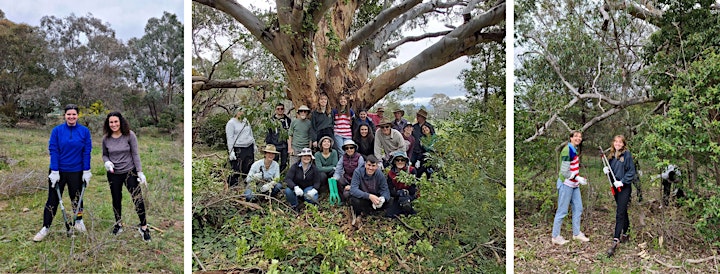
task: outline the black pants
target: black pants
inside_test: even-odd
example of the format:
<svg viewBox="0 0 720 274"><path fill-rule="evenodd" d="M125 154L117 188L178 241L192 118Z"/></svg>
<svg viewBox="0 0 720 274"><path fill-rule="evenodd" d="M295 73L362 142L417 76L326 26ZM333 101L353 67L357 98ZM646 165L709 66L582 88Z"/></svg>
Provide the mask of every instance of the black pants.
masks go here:
<svg viewBox="0 0 720 274"><path fill-rule="evenodd" d="M370 215L374 215L389 208L391 204L393 204L394 200L391 196L390 200L385 202L382 207L378 209L374 209L372 206L372 202L368 199L362 199L355 197L351 196L349 200L352 207L356 215L359 215L364 212L366 214Z"/></svg>
<svg viewBox="0 0 720 274"><path fill-rule="evenodd" d="M288 164L288 159L289 155L287 149L288 151L288 149L287 145L282 146L278 145L276 145L276 150L281 153L280 154L276 154L274 160L279 163L279 168L280 172L284 172Z"/></svg>
<svg viewBox="0 0 720 274"><path fill-rule="evenodd" d="M68 187L69 193L72 203L72 209L74 212L78 205L77 204L82 188L82 171L76 172L60 172L60 179L56 184L56 188L58 188L62 196L66 184ZM50 180L48 178L48 198L44 208L43 217L43 226L49 228L56 213L59 202L59 198L55 188L52 188ZM82 213L83 203L81 203L78 212L78 220L82 220ZM69 216L69 218L72 218L72 212L66 212Z"/></svg>
<svg viewBox="0 0 720 274"><path fill-rule="evenodd" d="M137 213L140 221L140 225L143 226L147 225L146 218L146 212L144 202L136 171L117 174L107 173L107 176L111 193L113 210L116 224L120 224L122 213L121 215L122 203L122 190L123 184L127 188L131 195Z"/></svg>
<svg viewBox="0 0 720 274"><path fill-rule="evenodd" d="M350 197L349 190L347 191L344 190L345 187L350 185L352 183L351 182L346 180L343 175L338 181L337 179L337 187L338 193L342 202L346 202L348 201Z"/></svg>
<svg viewBox="0 0 720 274"><path fill-rule="evenodd" d="M621 192L615 194L614 198L616 202L617 207L616 212L616 223L613 237L619 239L622 234L627 234L629 229L629 218L627 212L632 191L632 188L630 184L625 184L622 188Z"/></svg>
<svg viewBox="0 0 720 274"><path fill-rule="evenodd" d="M239 178L242 178L242 181L246 181L245 180L253 162L254 162L254 147L255 146L251 145L246 147L233 147L236 156L236 160L230 161L232 168L235 172L231 177L228 183L230 187L234 186L238 184Z"/></svg>

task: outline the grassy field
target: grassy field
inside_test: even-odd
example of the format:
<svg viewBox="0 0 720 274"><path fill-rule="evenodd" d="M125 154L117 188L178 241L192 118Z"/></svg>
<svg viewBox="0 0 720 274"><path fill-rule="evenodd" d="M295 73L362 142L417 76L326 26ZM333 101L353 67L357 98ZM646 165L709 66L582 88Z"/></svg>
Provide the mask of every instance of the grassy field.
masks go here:
<svg viewBox="0 0 720 274"><path fill-rule="evenodd" d="M66 236L60 211L54 219L50 234L42 242L36 243L31 239L42 226L42 212L48 195L47 177L49 161L47 150L48 140L51 128L39 129L14 129L0 128L0 213L0 272L183 272L183 155L182 144L152 130L137 130L139 147L144 172L148 179L148 192L146 199L148 224L155 228L152 232L152 242L144 243L135 227L139 222L127 189L123 190L123 216L125 231L116 237L111 234L114 221L109 188L101 156L101 135L93 135L93 148L91 164L93 176L84 196L84 221L89 232L71 238ZM70 198L65 193L63 199L69 213Z"/></svg>

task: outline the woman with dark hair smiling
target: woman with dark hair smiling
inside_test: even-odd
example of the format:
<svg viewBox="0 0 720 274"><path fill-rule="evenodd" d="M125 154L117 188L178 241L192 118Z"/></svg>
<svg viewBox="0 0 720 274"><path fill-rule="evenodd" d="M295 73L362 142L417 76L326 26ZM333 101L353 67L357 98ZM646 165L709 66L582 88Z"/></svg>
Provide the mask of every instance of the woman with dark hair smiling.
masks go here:
<svg viewBox="0 0 720 274"><path fill-rule="evenodd" d="M102 156L106 170L111 193L114 216L116 221L112 233L115 236L124 230L121 222L122 190L123 184L127 188L131 195L140 222L138 229L144 241L149 242L151 239L147 224L145 207L144 202L139 184L147 184L146 178L142 171L142 167L138 151L137 139L135 133L131 131L128 123L120 112L111 112L104 121L104 135L102 143Z"/></svg>
<svg viewBox="0 0 720 274"><path fill-rule="evenodd" d="M74 104L68 104L64 109L64 115L65 123L57 126L52 130L48 147L50 155L48 198L44 208L42 229L32 239L37 242L42 241L49 233L49 229L58 207L63 189L67 185L72 204L73 211L77 211L77 219L74 224L75 230L85 233L86 229L82 219L83 205L81 200L79 206L76 198L80 195L83 183L88 184L91 177L90 164L92 145L91 135L88 128L77 123L79 112L78 106Z"/></svg>

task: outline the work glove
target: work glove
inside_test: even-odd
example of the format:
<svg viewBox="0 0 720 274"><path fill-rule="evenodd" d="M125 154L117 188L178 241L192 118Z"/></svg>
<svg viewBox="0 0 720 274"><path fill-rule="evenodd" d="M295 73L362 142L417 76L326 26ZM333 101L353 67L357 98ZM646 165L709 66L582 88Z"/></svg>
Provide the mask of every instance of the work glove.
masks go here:
<svg viewBox="0 0 720 274"><path fill-rule="evenodd" d="M276 182L269 182L261 186L260 192L263 193L270 192L275 183Z"/></svg>
<svg viewBox="0 0 720 274"><path fill-rule="evenodd" d="M90 171L91 170L84 170L82 176L82 181L86 183L87 184L89 184L90 179L92 175Z"/></svg>
<svg viewBox="0 0 720 274"><path fill-rule="evenodd" d="M260 180L262 179L262 175L264 175L260 172L255 172L257 173L252 173L254 174L249 175L252 181L253 180Z"/></svg>
<svg viewBox="0 0 720 274"><path fill-rule="evenodd" d="M114 164L110 161L106 161L104 164L106 171L111 172L109 173L114 173Z"/></svg>
<svg viewBox="0 0 720 274"><path fill-rule="evenodd" d="M382 207L385 201L385 200L384 196L380 196L379 198L380 202L376 205L374 204L372 205L374 209L378 209Z"/></svg>
<svg viewBox="0 0 720 274"><path fill-rule="evenodd" d="M303 195L303 193L302 189L297 186L296 187L295 185L294 190L295 195L299 197Z"/></svg>
<svg viewBox="0 0 720 274"><path fill-rule="evenodd" d="M606 166L606 167L603 168L603 173L607 175L608 174L610 173L610 168Z"/></svg>
<svg viewBox="0 0 720 274"><path fill-rule="evenodd" d="M232 150L229 155L229 160L232 161L236 160L236 156L234 150Z"/></svg>
<svg viewBox="0 0 720 274"><path fill-rule="evenodd" d="M579 184L583 185L587 185L587 179L583 177L579 176L577 176L576 179L577 180Z"/></svg>
<svg viewBox="0 0 720 274"><path fill-rule="evenodd" d="M257 144L254 144L254 149L253 147L254 151L254 154L257 154L258 152L258 148Z"/></svg>
<svg viewBox="0 0 720 274"><path fill-rule="evenodd" d="M51 172L48 177L50 180L52 189L53 187L54 189L57 182L58 182L60 178L59 171L51 171Z"/></svg>
<svg viewBox="0 0 720 274"><path fill-rule="evenodd" d="M144 185L147 186L147 181L145 175L144 176L143 172L138 172L138 177L139 183Z"/></svg>
<svg viewBox="0 0 720 274"><path fill-rule="evenodd" d="M312 188L312 189L304 193L306 194L304 195L307 200L315 200L315 198L314 196L319 192L316 189Z"/></svg>
<svg viewBox="0 0 720 274"><path fill-rule="evenodd" d="M623 183L620 181L616 181L613 183L614 187L619 188L623 186Z"/></svg>
<svg viewBox="0 0 720 274"><path fill-rule="evenodd" d="M420 166L420 162L418 159L415 163L415 168L419 168Z"/></svg>

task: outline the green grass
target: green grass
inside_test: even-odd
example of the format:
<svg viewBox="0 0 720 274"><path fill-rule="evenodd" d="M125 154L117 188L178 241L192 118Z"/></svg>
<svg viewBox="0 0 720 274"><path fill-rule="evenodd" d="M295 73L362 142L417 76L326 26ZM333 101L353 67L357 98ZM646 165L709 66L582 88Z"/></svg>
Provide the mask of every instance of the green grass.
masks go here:
<svg viewBox="0 0 720 274"><path fill-rule="evenodd" d="M62 218L59 211L52 224L50 234L40 243L33 242L32 238L42 226L42 212L48 195L47 176L49 161L47 146L50 129L12 129L0 128L0 158L8 164L0 169L0 248L0 272L182 272L183 268L183 182L182 145L151 131L138 135L139 149L144 171L148 179L149 193L146 198L148 224L165 232L152 231L152 242L144 243L135 227L139 221L128 192L124 188L122 213L126 231L115 237L110 234L114 223L110 193L101 156L101 136L94 134L91 165L93 176L84 196L85 209L84 218L88 231L73 238L66 237ZM70 199L66 193L62 199L70 212Z"/></svg>

